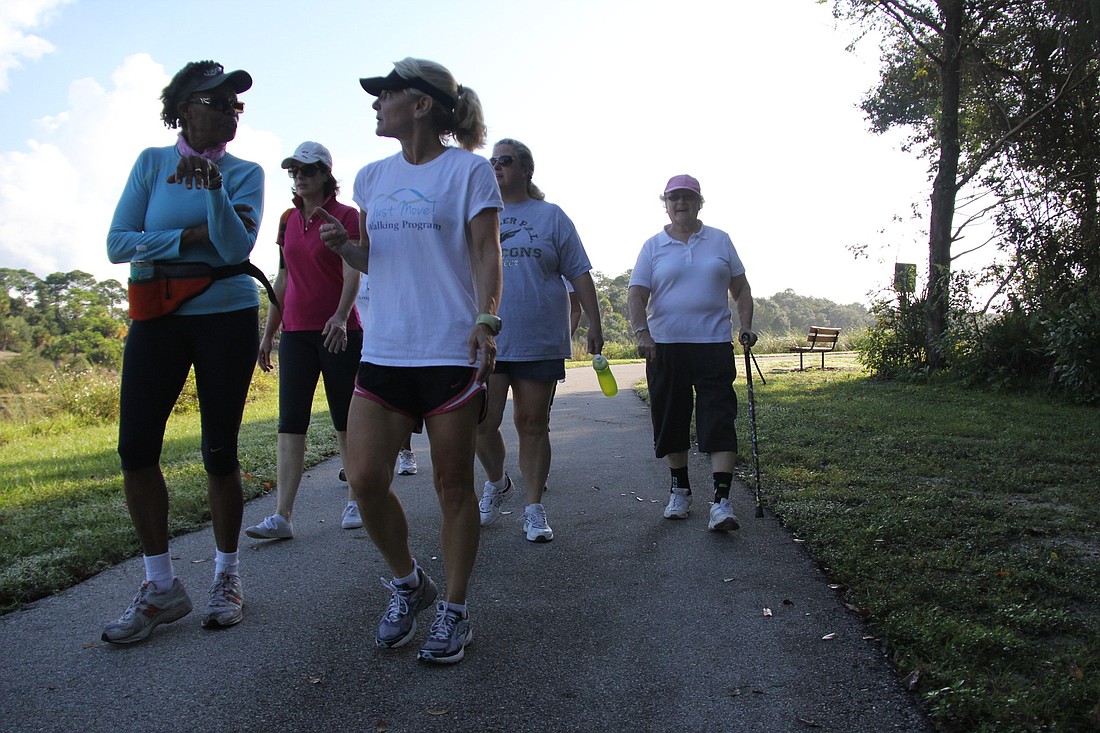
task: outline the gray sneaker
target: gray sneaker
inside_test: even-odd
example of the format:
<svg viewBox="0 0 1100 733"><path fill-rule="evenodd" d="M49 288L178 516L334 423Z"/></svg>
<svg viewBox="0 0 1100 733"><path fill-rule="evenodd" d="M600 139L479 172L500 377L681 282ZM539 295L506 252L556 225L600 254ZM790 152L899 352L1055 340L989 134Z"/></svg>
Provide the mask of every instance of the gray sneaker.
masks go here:
<svg viewBox="0 0 1100 733"><path fill-rule="evenodd" d="M505 473L506 482L504 489L498 489L489 481L485 482L482 495L479 504L481 526L487 526L498 520L501 515L501 509L505 501L510 497L513 486L509 476Z"/></svg>
<svg viewBox="0 0 1100 733"><path fill-rule="evenodd" d="M293 538L293 530L292 523L287 520L277 513L266 518L256 525L250 526L245 529L246 536L257 539L289 539Z"/></svg>
<svg viewBox="0 0 1100 733"><path fill-rule="evenodd" d="M192 609L192 604L181 581L177 577L167 589L161 590L151 581L144 582L137 594L121 617L104 628L101 637L103 641L116 644L126 644L142 641L150 635L156 626L173 622L187 615Z"/></svg>
<svg viewBox="0 0 1100 733"><path fill-rule="evenodd" d="M466 645L472 641L473 635L467 615L459 616L455 611L449 610L445 601L438 601L436 608L436 616L427 639L418 654L418 659L429 663L440 664L451 664L459 662L463 659Z"/></svg>
<svg viewBox="0 0 1100 733"><path fill-rule="evenodd" d="M670 519L687 519L692 500L692 497L688 489L672 488L669 501L664 511L664 517Z"/></svg>
<svg viewBox="0 0 1100 733"><path fill-rule="evenodd" d="M408 643L416 632L416 615L431 605L438 595L438 589L432 580L418 567L419 584L414 588L406 588L382 578L382 584L392 592L389 604L380 621L376 637L376 646L383 648L396 648Z"/></svg>
<svg viewBox="0 0 1100 733"><path fill-rule="evenodd" d="M719 502L711 504L708 529L712 531L730 531L739 529L739 522L730 505L730 500L727 498L723 498Z"/></svg>
<svg viewBox="0 0 1100 733"><path fill-rule="evenodd" d="M359 510L358 504L354 502L349 502L345 507L342 515L341 526L344 529L357 529L363 527L363 522Z"/></svg>
<svg viewBox="0 0 1100 733"><path fill-rule="evenodd" d="M202 622L202 627L206 629L216 629L229 627L237 624L242 620L243 594L240 576L235 574L217 573L210 589L210 598Z"/></svg>

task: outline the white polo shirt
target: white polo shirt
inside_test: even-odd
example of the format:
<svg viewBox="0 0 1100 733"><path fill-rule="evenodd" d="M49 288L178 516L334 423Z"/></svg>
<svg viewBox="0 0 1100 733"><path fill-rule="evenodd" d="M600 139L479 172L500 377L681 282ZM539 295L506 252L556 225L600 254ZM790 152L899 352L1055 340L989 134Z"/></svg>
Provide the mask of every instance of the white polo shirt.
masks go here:
<svg viewBox="0 0 1100 733"><path fill-rule="evenodd" d="M746 272L729 236L723 231L704 225L699 232L691 235L687 243L675 239L663 230L645 242L638 256L629 284L648 288L652 294L647 306L647 319L650 335L656 343L719 343L732 341L732 322L728 296L732 279Z"/></svg>

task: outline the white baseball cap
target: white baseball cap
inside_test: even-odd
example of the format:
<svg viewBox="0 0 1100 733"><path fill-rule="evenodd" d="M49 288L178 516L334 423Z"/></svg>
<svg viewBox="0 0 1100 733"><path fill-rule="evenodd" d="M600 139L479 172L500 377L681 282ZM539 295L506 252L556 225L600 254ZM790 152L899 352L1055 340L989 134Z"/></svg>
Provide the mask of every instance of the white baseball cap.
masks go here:
<svg viewBox="0 0 1100 733"><path fill-rule="evenodd" d="M331 155L327 148L319 143L311 141L307 141L300 144L292 156L287 158L282 161L281 167L285 169L289 168L297 163L307 165L319 162L323 164L331 171L333 166Z"/></svg>

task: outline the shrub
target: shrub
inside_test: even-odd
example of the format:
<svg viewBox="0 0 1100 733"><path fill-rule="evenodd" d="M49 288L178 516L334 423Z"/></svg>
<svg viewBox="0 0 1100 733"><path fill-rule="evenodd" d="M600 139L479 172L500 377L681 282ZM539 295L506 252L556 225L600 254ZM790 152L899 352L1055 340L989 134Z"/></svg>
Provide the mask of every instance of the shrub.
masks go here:
<svg viewBox="0 0 1100 733"><path fill-rule="evenodd" d="M47 377L54 369L52 362L33 353L21 353L0 360L0 390L7 392L24 392L27 386Z"/></svg>
<svg viewBox="0 0 1100 733"><path fill-rule="evenodd" d="M1012 303L1006 310L993 316L960 312L954 313L942 347L952 375L964 383L999 388L1015 388L1026 386L1044 378L1049 372L1051 363L1044 347L1042 319L1023 310L1018 303Z"/></svg>
<svg viewBox="0 0 1100 733"><path fill-rule="evenodd" d="M52 371L31 388L8 395L0 395L0 419L35 429L51 424L53 429L59 428L58 420L64 420L66 425L91 425L117 421L119 410L120 375L112 370L91 368L80 371ZM174 408L176 414L198 413L198 397L193 370L188 376ZM278 389L276 372L266 373L256 371L251 382L247 402L254 402L257 398Z"/></svg>
<svg viewBox="0 0 1100 733"><path fill-rule="evenodd" d="M627 360L639 358L636 346L633 342L608 341L604 343L602 354L610 360ZM586 340L573 339L571 359L578 361L590 361L592 357L587 351L587 344Z"/></svg>
<svg viewBox="0 0 1100 733"><path fill-rule="evenodd" d="M86 370L73 373L69 372L56 372L47 379L44 388L50 399L51 411L70 415L81 424L93 424L116 420L119 412L119 376L116 372L96 370Z"/></svg>
<svg viewBox="0 0 1100 733"><path fill-rule="evenodd" d="M1100 300L1100 296L1093 292L1086 294L1065 308L1064 312L1047 322L1046 355L1054 361L1051 370L1052 381L1058 389L1065 392L1072 400L1086 404L1100 403Z"/></svg>
<svg viewBox="0 0 1100 733"><path fill-rule="evenodd" d="M880 300L873 303L871 311L875 321L856 344L859 361L876 376L882 378L901 378L922 376L926 374L926 329L925 324L926 302L921 298L911 303Z"/></svg>

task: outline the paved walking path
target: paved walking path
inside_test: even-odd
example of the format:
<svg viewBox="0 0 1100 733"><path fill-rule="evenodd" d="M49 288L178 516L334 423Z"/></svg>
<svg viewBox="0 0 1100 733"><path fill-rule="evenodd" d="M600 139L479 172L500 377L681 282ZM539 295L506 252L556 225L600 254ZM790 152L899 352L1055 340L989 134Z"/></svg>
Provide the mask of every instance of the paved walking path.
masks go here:
<svg viewBox="0 0 1100 733"><path fill-rule="evenodd" d="M260 542L241 537L246 619L237 627L213 633L199 629L201 610L212 571L213 541L209 528L172 541L176 568L196 603L196 612L131 648L100 643L100 627L122 611L142 579L141 559L130 560L54 597L0 618L0 731L318 731L393 732L568 731L930 731L862 623L845 610L823 575L775 519L755 519L749 491L735 487L733 498L743 529L730 535L706 532L709 467L702 456L691 457L697 501L685 522L662 518L669 476L664 461L653 458L647 407L629 387L645 375L641 364L614 367L622 389L613 400L601 396L592 369L571 369L552 410L554 461L545 502L555 539L549 544L527 543L521 531L522 501L513 498L509 515L484 531L469 600L475 637L464 662L452 667L432 668L414 659L431 616L424 612L416 642L396 651L373 647L374 626L389 597L377 579L389 573L363 530L343 531L338 523L346 487L336 480L339 464L331 459L306 474L297 503L293 541ZM394 480L409 515L414 552L431 576L444 579L438 541L439 516L425 437L413 436L421 473ZM246 524L274 511L273 495L247 505ZM505 422L509 473L519 475L509 411Z"/></svg>

